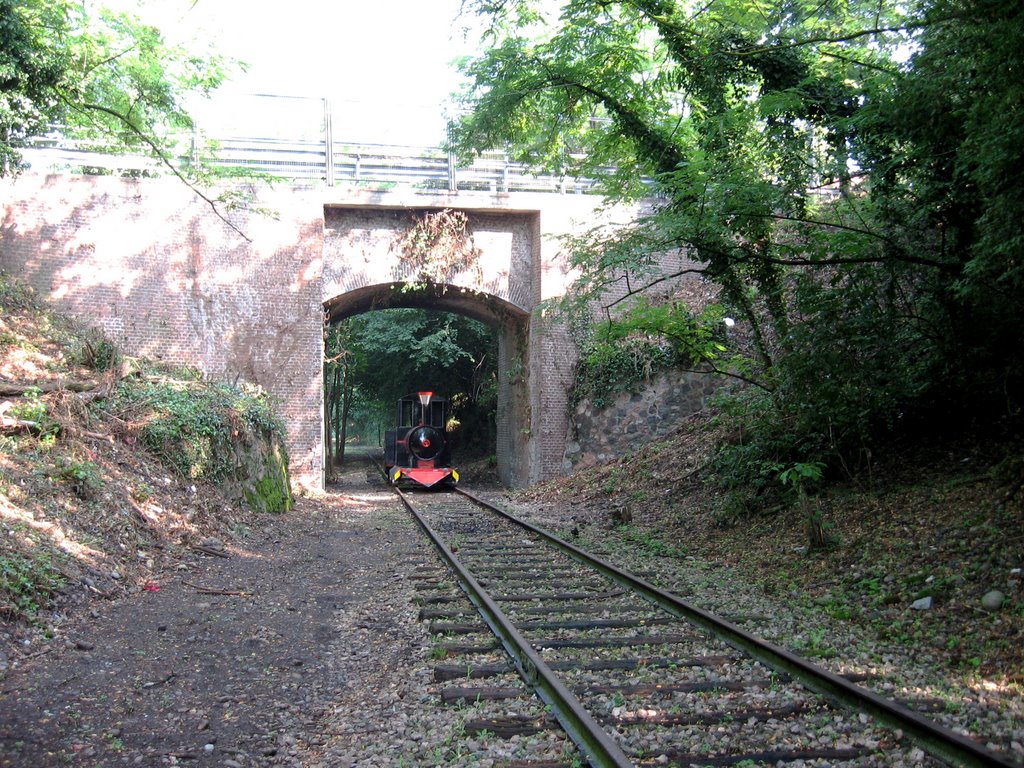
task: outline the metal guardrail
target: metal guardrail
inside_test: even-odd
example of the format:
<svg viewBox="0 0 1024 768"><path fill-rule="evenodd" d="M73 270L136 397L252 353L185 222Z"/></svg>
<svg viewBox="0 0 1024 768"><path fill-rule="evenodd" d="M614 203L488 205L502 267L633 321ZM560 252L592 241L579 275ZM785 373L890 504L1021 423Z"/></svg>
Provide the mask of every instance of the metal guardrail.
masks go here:
<svg viewBox="0 0 1024 768"><path fill-rule="evenodd" d="M231 174L253 174L301 184L386 189L394 187L453 192L464 191L506 192L597 193L596 179L532 173L526 165L512 161L502 152L485 152L468 165L459 166L456 157L441 147L341 141L335 135L335 116L331 101L325 98L263 94L247 94L218 100L217 118L232 120L231 127L196 127L192 133L173 137L173 163L182 169L200 165ZM168 174L166 166L151 156L112 153L97 143L69 138L69 132L56 125L50 133L33 139L21 154L32 169L64 172L145 176ZM840 194L837 186L809 189L811 195L832 200ZM338 106L338 116L367 106L347 102ZM263 133L253 136L254 126Z"/></svg>
<svg viewBox="0 0 1024 768"><path fill-rule="evenodd" d="M187 167L200 162L210 168L231 173L265 175L276 179L333 186L350 185L371 188L397 187L449 191L588 193L595 191L594 180L531 173L525 165L513 162L500 152L485 153L468 166L459 166L454 156L441 148L382 144L343 144L326 140L300 140L232 136L219 138L182 137L177 143L178 150L173 161L177 167ZM37 138L21 153L31 169L77 173L101 173L139 176L165 174L169 170L155 158L139 155L113 154L87 142L65 138L58 131Z"/></svg>

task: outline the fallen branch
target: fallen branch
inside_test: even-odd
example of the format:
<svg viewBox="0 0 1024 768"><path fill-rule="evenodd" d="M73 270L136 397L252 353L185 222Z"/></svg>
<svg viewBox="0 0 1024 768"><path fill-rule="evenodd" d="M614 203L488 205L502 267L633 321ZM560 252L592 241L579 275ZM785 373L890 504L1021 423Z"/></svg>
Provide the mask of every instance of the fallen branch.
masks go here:
<svg viewBox="0 0 1024 768"><path fill-rule="evenodd" d="M176 677L176 673L172 671L160 680L144 683L140 688L147 689L152 688L161 685L170 681Z"/></svg>
<svg viewBox="0 0 1024 768"><path fill-rule="evenodd" d="M96 594L105 599L112 599L115 595L114 591L104 591L90 584L85 584L86 588Z"/></svg>
<svg viewBox="0 0 1024 768"><path fill-rule="evenodd" d="M12 396L19 397L24 395L30 390L34 389L44 393L65 390L75 392L88 392L96 389L100 386L101 382L94 380L56 379L36 382L0 382L0 396Z"/></svg>
<svg viewBox="0 0 1024 768"><path fill-rule="evenodd" d="M49 653L53 650L52 645L35 652L26 654L15 646L12 646L19 655L20 659L24 661L39 657Z"/></svg>
<svg viewBox="0 0 1024 768"><path fill-rule="evenodd" d="M232 590L208 587L191 583L187 581L182 581L186 586L191 587L201 594L230 596L247 597L252 596L252 593L243 591Z"/></svg>
<svg viewBox="0 0 1024 768"><path fill-rule="evenodd" d="M191 549L206 554L219 557L226 559L230 559L230 555L222 551L202 546L203 545L191 545Z"/></svg>
<svg viewBox="0 0 1024 768"><path fill-rule="evenodd" d="M104 374L99 380L91 379L55 379L32 382L0 381L0 396L21 397L33 390L43 394L65 391L76 393L82 402L90 402L96 399L109 397L123 377L134 374L127 364L123 363Z"/></svg>
<svg viewBox="0 0 1024 768"><path fill-rule="evenodd" d="M0 434L38 433L42 431L39 423L27 420L3 418L0 422Z"/></svg>
<svg viewBox="0 0 1024 768"><path fill-rule="evenodd" d="M107 434L103 434L86 430L82 430L81 435L87 438L109 442L114 442L114 438L113 435Z"/></svg>

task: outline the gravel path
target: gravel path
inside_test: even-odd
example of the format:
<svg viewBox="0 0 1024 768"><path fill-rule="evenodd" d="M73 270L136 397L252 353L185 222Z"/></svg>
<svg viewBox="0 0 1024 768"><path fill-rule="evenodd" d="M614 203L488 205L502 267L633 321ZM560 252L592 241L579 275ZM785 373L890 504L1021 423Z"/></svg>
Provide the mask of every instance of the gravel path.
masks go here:
<svg viewBox="0 0 1024 768"><path fill-rule="evenodd" d="M488 710L480 705L444 706L434 677L427 623L418 621L416 570L436 563L405 510L384 484L370 485L364 467L357 466L321 499L301 499L291 515L260 518L262 524L227 542L222 557L191 552L147 589L139 588L122 600L95 602L87 613L66 617L56 638L24 659L14 659L0 683L0 766L14 768L149 766L299 766L304 767L494 765L498 760L572 755L573 747L560 738L545 744L466 737L464 722ZM511 705L513 710L539 706L528 700Z"/></svg>
<svg viewBox="0 0 1024 768"><path fill-rule="evenodd" d="M348 705L372 720L405 696L404 680L415 683L416 662L425 644L405 580L422 543L389 494L367 495L364 470L350 479L354 496L345 487L321 500L303 499L290 516L262 518L265 525L226 543L223 557L191 553L156 581L157 591L140 589L121 601L97 602L88 614L67 619L57 637L37 656L12 664L0 686L0 766L44 766L187 765L191 766L316 765L329 754L335 712Z"/></svg>

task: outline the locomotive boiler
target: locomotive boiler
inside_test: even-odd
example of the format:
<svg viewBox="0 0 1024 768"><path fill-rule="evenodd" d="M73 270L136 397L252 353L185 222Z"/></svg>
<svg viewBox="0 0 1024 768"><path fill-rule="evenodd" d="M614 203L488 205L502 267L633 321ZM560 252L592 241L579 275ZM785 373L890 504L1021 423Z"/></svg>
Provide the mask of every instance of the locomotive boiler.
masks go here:
<svg viewBox="0 0 1024 768"><path fill-rule="evenodd" d="M385 430L385 465L390 482L395 485L404 480L429 489L440 484L451 485L459 481L459 474L451 465L451 445L446 429L448 414L448 401L428 390L407 395L397 402L396 429Z"/></svg>

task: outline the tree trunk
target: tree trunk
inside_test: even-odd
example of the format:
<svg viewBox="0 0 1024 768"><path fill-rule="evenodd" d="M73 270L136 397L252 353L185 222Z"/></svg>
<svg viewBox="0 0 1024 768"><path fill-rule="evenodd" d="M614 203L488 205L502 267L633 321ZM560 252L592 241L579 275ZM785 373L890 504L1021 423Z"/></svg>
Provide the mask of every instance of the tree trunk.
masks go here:
<svg viewBox="0 0 1024 768"><path fill-rule="evenodd" d="M820 507L812 502L805 493L800 493L800 504L805 522L809 551L817 551L825 548L827 542Z"/></svg>
<svg viewBox="0 0 1024 768"><path fill-rule="evenodd" d="M342 363L335 363L332 387L330 408L332 416L331 421L331 429L327 438L333 442L332 455L332 467L340 464L343 459L343 451L338 439L339 429L338 423L340 404L343 394L343 380Z"/></svg>
<svg viewBox="0 0 1024 768"><path fill-rule="evenodd" d="M324 410L325 455L327 471L330 472L333 465L333 461L332 442L331 437L332 431L330 395L330 386L327 380L329 374L325 373L325 389L323 406Z"/></svg>
<svg viewBox="0 0 1024 768"><path fill-rule="evenodd" d="M347 423L350 410L353 391L352 379L347 356L343 363L344 371L343 382L340 387L340 399L341 411L336 426L338 464L344 463L347 435Z"/></svg>

